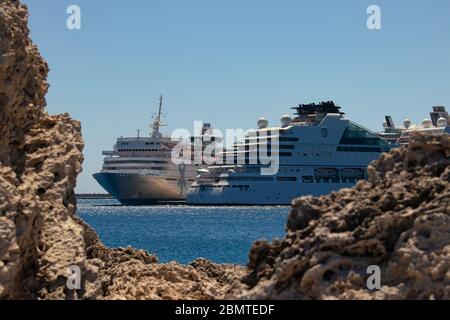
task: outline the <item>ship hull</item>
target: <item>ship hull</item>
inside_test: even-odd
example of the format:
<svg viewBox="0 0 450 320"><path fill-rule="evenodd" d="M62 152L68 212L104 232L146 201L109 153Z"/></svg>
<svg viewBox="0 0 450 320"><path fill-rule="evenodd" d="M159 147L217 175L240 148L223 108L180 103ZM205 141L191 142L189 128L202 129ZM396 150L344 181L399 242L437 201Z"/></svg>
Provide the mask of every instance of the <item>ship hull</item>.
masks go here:
<svg viewBox="0 0 450 320"><path fill-rule="evenodd" d="M303 196L311 195L316 196L324 195L342 188L348 188L353 187L356 183L332 184L334 183L311 185L292 183L288 183L280 184L275 182L273 183L263 183L250 185L248 189L230 188L223 189L219 187L201 191L197 188L191 188L186 197L186 203L190 205L215 206L215 205L224 206L242 205L246 206L261 205L291 205L293 199Z"/></svg>
<svg viewBox="0 0 450 320"><path fill-rule="evenodd" d="M132 206L148 205L155 204L166 201L175 201L184 200L185 196L185 192L178 188L176 181L169 181L165 178L154 176L134 174L112 173L98 173L93 175L95 179L103 188L123 205Z"/></svg>

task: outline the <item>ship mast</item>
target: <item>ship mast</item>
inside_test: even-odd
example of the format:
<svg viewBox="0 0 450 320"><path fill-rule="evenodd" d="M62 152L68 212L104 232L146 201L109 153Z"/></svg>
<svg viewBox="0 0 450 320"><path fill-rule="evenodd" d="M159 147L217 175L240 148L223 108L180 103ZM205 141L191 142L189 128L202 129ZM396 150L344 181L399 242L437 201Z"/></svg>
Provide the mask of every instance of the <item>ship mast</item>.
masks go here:
<svg viewBox="0 0 450 320"><path fill-rule="evenodd" d="M160 138L161 136L159 130L162 125L161 122L162 113L163 99L163 95L161 95L159 101L159 107L158 114L155 119L152 125L151 126L152 130L152 134L151 137Z"/></svg>

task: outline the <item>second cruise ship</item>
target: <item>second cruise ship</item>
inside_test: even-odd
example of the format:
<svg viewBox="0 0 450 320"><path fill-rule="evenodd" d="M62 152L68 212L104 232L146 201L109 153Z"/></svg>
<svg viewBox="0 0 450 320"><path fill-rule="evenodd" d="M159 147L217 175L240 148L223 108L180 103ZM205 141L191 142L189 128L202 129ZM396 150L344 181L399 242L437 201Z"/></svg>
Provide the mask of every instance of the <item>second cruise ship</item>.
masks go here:
<svg viewBox="0 0 450 320"><path fill-rule="evenodd" d="M159 109L150 128L151 132L149 137L135 137L119 138L111 151L103 151L104 161L102 171L93 175L95 179L107 192L124 205L149 205L169 201L177 201L184 200L189 187L195 179L196 171L202 165L196 165L189 161L185 161L179 164L175 164L172 158L172 150L181 143L163 135L160 133L163 101L162 95L159 102ZM199 143L206 147L204 140L213 141L211 135L212 129L210 124L204 124L199 136L191 138L190 149L193 143Z"/></svg>
<svg viewBox="0 0 450 320"><path fill-rule="evenodd" d="M292 199L305 195L323 195L342 188L351 187L359 180L367 178L367 168L369 163L378 158L381 153L386 152L398 145L387 141L368 129L346 118L340 107L330 101L317 104L303 104L295 107L296 115L293 119L288 115L282 117L280 127L269 128L267 120L263 118L258 121L258 129L252 134L247 136L242 144L236 144L233 149L223 153L222 158L242 159L241 163L215 165L199 171L199 175L187 194L186 200L188 204L211 205L286 205L291 203ZM271 175L261 174L269 158L277 162L278 170ZM268 150L266 155L259 152L262 147Z"/></svg>
<svg viewBox="0 0 450 320"><path fill-rule="evenodd" d="M427 135L437 135L450 134L450 117L444 106L433 106L432 112L430 112L430 118L424 120L419 124L415 124L409 119L405 119L402 126L396 126L391 116L386 116L386 120L383 124L384 131L379 133L380 137L389 142L401 145L405 145L409 143L412 135L419 133Z"/></svg>

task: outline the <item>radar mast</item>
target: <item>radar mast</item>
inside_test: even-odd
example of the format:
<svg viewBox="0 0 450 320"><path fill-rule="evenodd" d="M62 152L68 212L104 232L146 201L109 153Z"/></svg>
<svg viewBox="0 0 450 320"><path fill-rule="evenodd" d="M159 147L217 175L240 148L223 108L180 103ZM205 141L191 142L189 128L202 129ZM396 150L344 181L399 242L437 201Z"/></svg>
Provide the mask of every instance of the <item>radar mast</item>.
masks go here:
<svg viewBox="0 0 450 320"><path fill-rule="evenodd" d="M161 95L159 101L159 106L158 113L155 118L152 125L151 126L152 132L151 137L156 138L161 138L161 134L159 130L161 126L162 127L163 126L161 122L162 114L163 99L163 95Z"/></svg>

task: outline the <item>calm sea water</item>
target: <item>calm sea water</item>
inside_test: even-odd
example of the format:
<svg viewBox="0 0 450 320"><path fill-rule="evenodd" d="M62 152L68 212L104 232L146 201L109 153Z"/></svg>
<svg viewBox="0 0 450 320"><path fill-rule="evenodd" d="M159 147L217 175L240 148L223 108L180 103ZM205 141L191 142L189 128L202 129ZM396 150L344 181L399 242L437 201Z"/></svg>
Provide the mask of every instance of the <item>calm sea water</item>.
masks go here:
<svg viewBox="0 0 450 320"><path fill-rule="evenodd" d="M284 228L290 208L286 206L256 207L201 207L177 205L137 207L124 207L114 200L78 200L78 215L96 230L104 244L112 248L131 246L156 254L162 262L177 261L185 264L201 257L220 263L246 264L248 260L248 253L253 241L260 239L272 240L284 236Z"/></svg>

